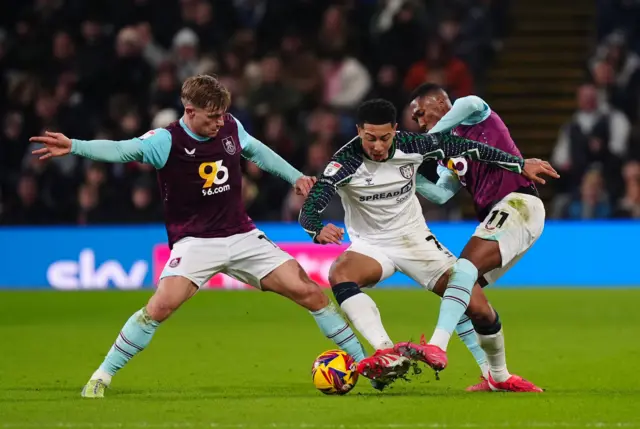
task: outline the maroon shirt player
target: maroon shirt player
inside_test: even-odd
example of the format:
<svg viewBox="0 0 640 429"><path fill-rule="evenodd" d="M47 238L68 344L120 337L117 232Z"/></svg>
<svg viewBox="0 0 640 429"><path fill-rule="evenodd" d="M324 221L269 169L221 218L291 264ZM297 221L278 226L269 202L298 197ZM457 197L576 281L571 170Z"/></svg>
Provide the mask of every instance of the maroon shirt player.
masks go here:
<svg viewBox="0 0 640 429"><path fill-rule="evenodd" d="M139 138L123 141L89 141L71 140L58 132L44 135L30 139L46 146L33 152L42 159L73 154L108 162L146 162L156 167L164 209L171 254L154 295L147 304L127 321L100 367L95 371L82 391L84 397L101 398L116 372L147 346L157 328L215 274L221 272L266 291L276 292L292 300L310 311L324 335L349 354L354 361L365 359L364 350L352 330L318 285L310 280L299 264L258 230L246 213L242 199L241 156L253 161L261 168L290 182L300 194L306 197L316 178L305 177L270 149L249 135L234 117L226 113L230 100L230 94L215 77L201 75L188 78L182 86L181 98L185 108L181 119L165 128L152 130ZM389 351L386 361L391 372L409 368L409 360ZM335 389L347 391L353 386L336 379ZM383 367L380 376L387 375Z"/></svg>
<svg viewBox="0 0 640 429"><path fill-rule="evenodd" d="M457 325L464 323L470 318L489 363L489 376L467 390L506 391L543 391L532 383L508 372L506 364L502 326L498 315L488 302L481 288L488 283L493 283L521 258L538 239L544 227L545 209L534 184L525 177L465 159L456 158L447 160L437 168L440 178L436 184L422 183L419 192L437 203L444 203L464 186L472 195L480 224L460 255L450 274L437 284L434 290L443 297L436 329L428 344L403 343L396 346L396 352L422 360L437 371L444 369L447 364L446 349L450 338ZM424 132L443 132L451 130L455 135L479 141L520 157L520 152L513 141L506 126L497 114L482 100L475 96L461 98L452 105L445 91L436 84L424 84L412 94L413 117ZM559 177L547 162L539 161L549 177Z"/></svg>

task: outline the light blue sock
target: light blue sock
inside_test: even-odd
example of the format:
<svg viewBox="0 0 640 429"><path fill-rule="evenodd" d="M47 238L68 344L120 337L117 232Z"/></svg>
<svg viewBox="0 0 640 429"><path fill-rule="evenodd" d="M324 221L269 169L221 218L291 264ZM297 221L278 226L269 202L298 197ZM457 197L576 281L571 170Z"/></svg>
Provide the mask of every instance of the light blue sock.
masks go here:
<svg viewBox="0 0 640 429"><path fill-rule="evenodd" d="M160 323L151 319L144 307L132 315L125 324L115 341L99 369L113 376L120 369L134 356L141 351L147 346Z"/></svg>
<svg viewBox="0 0 640 429"><path fill-rule="evenodd" d="M458 323L464 315L471 297L471 292L478 276L478 270L471 262L465 259L460 259L454 264L452 274L442 300L437 325L433 335L429 343L437 346L446 351L449 340Z"/></svg>
<svg viewBox="0 0 640 429"><path fill-rule="evenodd" d="M489 368L486 355L483 349L480 347L477 336L472 323L469 317L463 314L463 318L460 320L455 329L458 336L466 346L473 356L479 366L483 376L487 379Z"/></svg>
<svg viewBox="0 0 640 429"><path fill-rule="evenodd" d="M338 347L346 352L357 362L358 362L366 357L363 347L354 333L348 324L340 314L334 304L330 303L327 307L317 311L311 312L321 330L327 338L331 339Z"/></svg>

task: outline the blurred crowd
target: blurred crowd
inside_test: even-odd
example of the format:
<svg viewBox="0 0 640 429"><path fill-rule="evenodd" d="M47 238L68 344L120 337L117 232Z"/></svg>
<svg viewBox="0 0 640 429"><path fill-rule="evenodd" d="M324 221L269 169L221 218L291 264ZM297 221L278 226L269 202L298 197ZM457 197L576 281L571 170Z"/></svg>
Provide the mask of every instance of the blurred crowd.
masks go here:
<svg viewBox="0 0 640 429"><path fill-rule="evenodd" d="M134 163L118 165L96 163L75 157L65 157L42 163L32 156L28 138L50 129L78 139L130 139L180 118L182 110L179 94L182 79L197 73L216 74L233 93L231 113L244 123L246 129L306 174L320 174L332 153L355 134L354 109L366 97L380 96L391 100L398 108L402 129L416 130L405 109L407 94L426 79L443 84L455 98L482 91L485 73L507 30L507 0L2 0L0 8L0 224L84 224L161 222L162 218L154 172L151 166ZM249 214L256 220L295 220L302 203L287 184L248 163L245 169L243 194ZM338 201L326 211L328 217L342 219L342 209Z"/></svg>
<svg viewBox="0 0 640 429"><path fill-rule="evenodd" d="M587 63L587 79L577 90L577 110L560 131L551 160L563 177L557 184L557 191L551 214L557 218L575 219L640 218L640 0L598 0L598 43Z"/></svg>

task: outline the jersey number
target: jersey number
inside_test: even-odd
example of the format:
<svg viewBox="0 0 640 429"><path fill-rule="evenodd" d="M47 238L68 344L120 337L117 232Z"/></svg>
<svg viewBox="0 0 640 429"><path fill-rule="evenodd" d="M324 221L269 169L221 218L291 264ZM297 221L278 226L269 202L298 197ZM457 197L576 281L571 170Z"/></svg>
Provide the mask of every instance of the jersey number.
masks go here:
<svg viewBox="0 0 640 429"><path fill-rule="evenodd" d="M276 248L278 248L278 246L265 235L262 234L258 236L258 240L259 239L265 240Z"/></svg>
<svg viewBox="0 0 640 429"><path fill-rule="evenodd" d="M509 215L509 213L502 211L498 210L494 210L491 212L491 216L487 222L485 226L486 229L491 229L500 228L503 226ZM500 218L498 222L495 226L495 227L492 225L498 216L499 214Z"/></svg>
<svg viewBox="0 0 640 429"><path fill-rule="evenodd" d="M428 235L430 236L426 237L426 241L433 241L436 246L438 250L443 251L446 255L451 256L452 256L451 253L444 249L437 239L432 235Z"/></svg>

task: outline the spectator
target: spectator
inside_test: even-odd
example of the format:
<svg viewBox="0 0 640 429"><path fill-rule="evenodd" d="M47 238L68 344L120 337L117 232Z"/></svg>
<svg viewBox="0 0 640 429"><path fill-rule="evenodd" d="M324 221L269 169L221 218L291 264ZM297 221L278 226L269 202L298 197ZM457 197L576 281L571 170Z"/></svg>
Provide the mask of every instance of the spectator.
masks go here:
<svg viewBox="0 0 640 429"><path fill-rule="evenodd" d="M173 41L174 59L177 66L177 77L181 82L190 76L195 74L198 63L198 55L199 39L196 33L192 30L188 28L184 28L175 35Z"/></svg>
<svg viewBox="0 0 640 429"><path fill-rule="evenodd" d="M629 51L625 37L617 33L612 33L598 49L591 63L593 73L601 75L602 88L606 88L608 101L616 108L622 111L633 121L640 119L638 115L638 99L640 95L640 57L635 53Z"/></svg>
<svg viewBox="0 0 640 429"><path fill-rule="evenodd" d="M605 189L604 179L599 169L593 168L584 174L581 185L579 198L574 200L569 207L567 219L578 220L605 219L611 217L612 211L608 196Z"/></svg>
<svg viewBox="0 0 640 429"><path fill-rule="evenodd" d="M107 217L100 203L100 194L98 188L92 186L88 184L82 184L78 191L78 206L75 221L78 225L84 225L99 224L106 221Z"/></svg>
<svg viewBox="0 0 640 429"><path fill-rule="evenodd" d="M116 42L116 56L111 74L112 84L111 89L113 93L124 93L132 96L134 100L142 106L148 99L148 90L151 80L152 72L151 68L142 55L143 49L143 44L138 32L132 27L125 27L118 34Z"/></svg>
<svg viewBox="0 0 640 429"><path fill-rule="evenodd" d="M154 201L155 189L155 185L152 179L146 178L141 178L135 183L131 192L130 205L123 222L140 224L149 223L162 222L163 219L161 207Z"/></svg>
<svg viewBox="0 0 640 429"><path fill-rule="evenodd" d="M282 66L280 58L275 54L267 54L260 62L260 83L249 95L248 101L254 117L259 120L263 120L268 114L281 114L287 116L293 114L295 108L298 104L301 96L290 86L284 82L282 75Z"/></svg>
<svg viewBox="0 0 640 429"><path fill-rule="evenodd" d="M404 81L404 90L409 93L424 82L428 81L440 84L448 91L453 98L458 98L473 94L473 78L468 68L463 61L453 56L451 50L451 46L442 40L437 38L428 43L425 59L415 63L409 70Z"/></svg>
<svg viewBox="0 0 640 429"><path fill-rule="evenodd" d="M243 187L246 186L243 197L246 205L248 215L253 219L257 220L272 221L278 220L280 215L280 207L271 203L274 197L281 201L286 194L289 187L287 183L277 177L267 174L252 162L247 162L243 179Z"/></svg>
<svg viewBox="0 0 640 429"><path fill-rule="evenodd" d="M392 102L396 108L397 112L402 110L406 101L402 88L402 83L397 68L392 65L388 64L382 66L378 71L373 89L370 93L367 98L381 98L386 99Z"/></svg>
<svg viewBox="0 0 640 429"><path fill-rule="evenodd" d="M626 164L623 171L623 175L625 186L625 193L623 197L620 201L617 208L616 216L624 218L640 219L640 162L636 161L633 161Z"/></svg>
<svg viewBox="0 0 640 429"><path fill-rule="evenodd" d="M19 178L17 189L17 200L14 205L6 210L2 219L2 224L9 225L37 225L46 223L48 219L46 217L46 210L38 194L37 180L33 175L25 174Z"/></svg>
<svg viewBox="0 0 640 429"><path fill-rule="evenodd" d="M604 173L609 177L614 178L619 170L621 160L626 156L630 131L630 123L622 113L607 106L598 104L596 88L591 84L584 84L578 89L577 96L578 109L571 120L562 127L552 155L552 162L564 178L564 182L557 182L562 186L559 190L565 193L580 186L583 174L594 164L602 164ZM618 183L613 179L612 186Z"/></svg>
<svg viewBox="0 0 640 429"><path fill-rule="evenodd" d="M154 40L151 25L147 22L140 22L136 27L142 48L143 56L147 63L156 68L163 64L167 56L165 50Z"/></svg>
<svg viewBox="0 0 640 429"><path fill-rule="evenodd" d="M365 97L371 87L371 78L365 67L354 57L347 54L344 46L339 46L332 48L322 65L322 71L324 86L324 93L323 102L334 108L339 109L353 110Z"/></svg>

